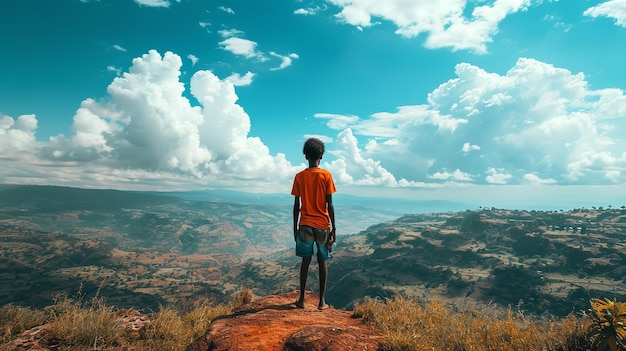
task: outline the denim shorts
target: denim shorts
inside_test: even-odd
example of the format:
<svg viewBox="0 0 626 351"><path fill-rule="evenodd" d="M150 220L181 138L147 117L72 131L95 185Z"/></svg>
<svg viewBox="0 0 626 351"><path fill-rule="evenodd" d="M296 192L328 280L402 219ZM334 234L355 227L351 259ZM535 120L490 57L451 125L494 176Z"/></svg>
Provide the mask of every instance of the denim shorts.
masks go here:
<svg viewBox="0 0 626 351"><path fill-rule="evenodd" d="M314 245L317 249L317 260L327 260L332 257L329 253L326 244L330 231L314 228L307 226L300 226L296 240L296 255L299 257L310 257L314 255ZM319 238L322 232L324 233L321 236L323 240L319 242L315 240L317 234ZM306 240L307 235L311 237L310 240Z"/></svg>

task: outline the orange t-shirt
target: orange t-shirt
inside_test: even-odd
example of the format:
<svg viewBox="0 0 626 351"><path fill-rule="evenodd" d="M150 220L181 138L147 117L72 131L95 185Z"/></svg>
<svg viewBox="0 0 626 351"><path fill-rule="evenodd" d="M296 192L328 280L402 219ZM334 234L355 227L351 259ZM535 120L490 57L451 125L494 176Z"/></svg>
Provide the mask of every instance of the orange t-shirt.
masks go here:
<svg viewBox="0 0 626 351"><path fill-rule="evenodd" d="M333 194L336 190L332 176L330 172L321 168L308 168L296 174L293 184L291 194L300 197L301 201L299 225L306 225L314 228L323 229L330 229L330 221L326 201L326 195Z"/></svg>

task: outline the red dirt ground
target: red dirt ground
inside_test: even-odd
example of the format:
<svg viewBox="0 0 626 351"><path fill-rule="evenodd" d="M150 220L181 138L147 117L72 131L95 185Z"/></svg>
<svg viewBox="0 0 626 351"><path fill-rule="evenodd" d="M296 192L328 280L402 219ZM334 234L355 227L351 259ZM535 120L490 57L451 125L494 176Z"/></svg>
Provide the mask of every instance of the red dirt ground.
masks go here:
<svg viewBox="0 0 626 351"><path fill-rule="evenodd" d="M380 334L357 318L352 318L352 312L330 308L321 311L317 309L318 296L307 291L304 309L296 308L294 303L298 296L298 291L282 295L273 295L261 298L243 306L229 315L214 320L207 332L187 347L187 351L287 351L291 350L308 351L318 351L377 350Z"/></svg>

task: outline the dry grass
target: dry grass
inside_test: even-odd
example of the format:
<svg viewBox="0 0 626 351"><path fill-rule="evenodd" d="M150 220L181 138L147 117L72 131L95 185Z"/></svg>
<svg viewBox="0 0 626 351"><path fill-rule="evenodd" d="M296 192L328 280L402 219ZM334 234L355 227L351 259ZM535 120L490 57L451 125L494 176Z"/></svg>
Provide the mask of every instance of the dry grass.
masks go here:
<svg viewBox="0 0 626 351"><path fill-rule="evenodd" d="M217 317L228 314L234 309L251 301L254 297L250 289L242 288L233 298L231 302L226 304L217 304L211 299L206 299L199 303L186 307L186 313L179 308L161 306L159 311L148 316L149 321L140 333L131 330L123 323L117 310L112 306L108 306L103 298L97 296L84 302L80 290L74 298L59 294L51 305L43 311L8 305L0 308L0 345L12 339L21 332L37 326L48 324L48 329L45 339L59 350L85 351L122 349L131 350L146 350L175 351L182 350L197 338L204 334L213 320Z"/></svg>
<svg viewBox="0 0 626 351"><path fill-rule="evenodd" d="M226 304L215 304L213 300L207 299L196 305L190 307L188 312L182 313L175 309L162 307L158 312L151 317L152 324L147 327L145 340L140 344L151 350L161 350L165 351L184 350L186 346L205 333L212 321L217 317L228 314L234 309L252 301L254 297L251 290L247 288L242 288L234 297L230 303Z"/></svg>
<svg viewBox="0 0 626 351"><path fill-rule="evenodd" d="M24 307L11 305L7 305L0 308L0 344L5 342L24 331L43 324L48 320L45 312Z"/></svg>
<svg viewBox="0 0 626 351"><path fill-rule="evenodd" d="M82 301L80 291L77 298L71 298L64 295L56 296L54 305L46 308L50 321L50 338L59 342L61 349L82 350L98 350L106 347L117 346L125 335L125 329L118 319L113 307L107 305L104 299L96 297L86 302Z"/></svg>
<svg viewBox="0 0 626 351"><path fill-rule="evenodd" d="M425 303L400 295L385 300L367 299L355 306L354 315L380 328L385 335L379 351L420 351L425 350L476 351L579 351L594 350L589 339L585 335L592 321L574 316L547 322L534 322L520 313L486 308L484 312L474 308L464 310L440 303L435 300ZM19 332L47 323L50 331L47 337L60 350L86 351L123 349L128 350L182 350L205 332L214 319L252 301L255 297L249 289L243 288L235 295L230 303L218 304L209 299L187 306L184 312L179 308L161 307L159 311L148 316L149 321L140 333L130 331L121 323L118 313L102 299L96 298L83 302L79 295L75 298L60 296L44 311L31 310L23 307L7 306L0 309L0 329L3 333L0 344L15 337Z"/></svg>
<svg viewBox="0 0 626 351"><path fill-rule="evenodd" d="M151 350L175 351L180 350L184 350L186 346L205 333L212 321L217 317L230 313L236 304L219 304L215 305L209 298L200 305L185 313L181 313L177 310L163 307L155 314L151 318L152 324L146 328L146 336L145 341L141 343Z"/></svg>
<svg viewBox="0 0 626 351"><path fill-rule="evenodd" d="M548 323L532 322L523 316L509 311L503 315L498 315L495 310L486 312L471 308L466 311L458 311L437 301L421 304L417 301L403 296L396 296L386 300L366 299L363 303L355 305L355 316L364 318L366 322L374 324L383 330L384 338L381 349L387 351L443 350L466 351L519 351L523 350L558 351L591 350L590 343L585 336L589 323L572 316Z"/></svg>

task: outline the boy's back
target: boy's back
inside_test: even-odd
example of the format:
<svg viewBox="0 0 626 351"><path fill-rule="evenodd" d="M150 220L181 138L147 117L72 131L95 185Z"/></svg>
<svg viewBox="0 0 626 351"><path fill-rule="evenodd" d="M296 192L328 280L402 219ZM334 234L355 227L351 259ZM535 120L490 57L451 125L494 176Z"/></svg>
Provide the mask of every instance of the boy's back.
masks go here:
<svg viewBox="0 0 626 351"><path fill-rule="evenodd" d="M300 216L299 225L306 225L314 228L325 229L330 229L330 222L327 204L327 196L336 191L332 177L330 172L318 167L313 168L308 168L296 174L293 185L292 191L292 195L300 197L301 201Z"/></svg>

